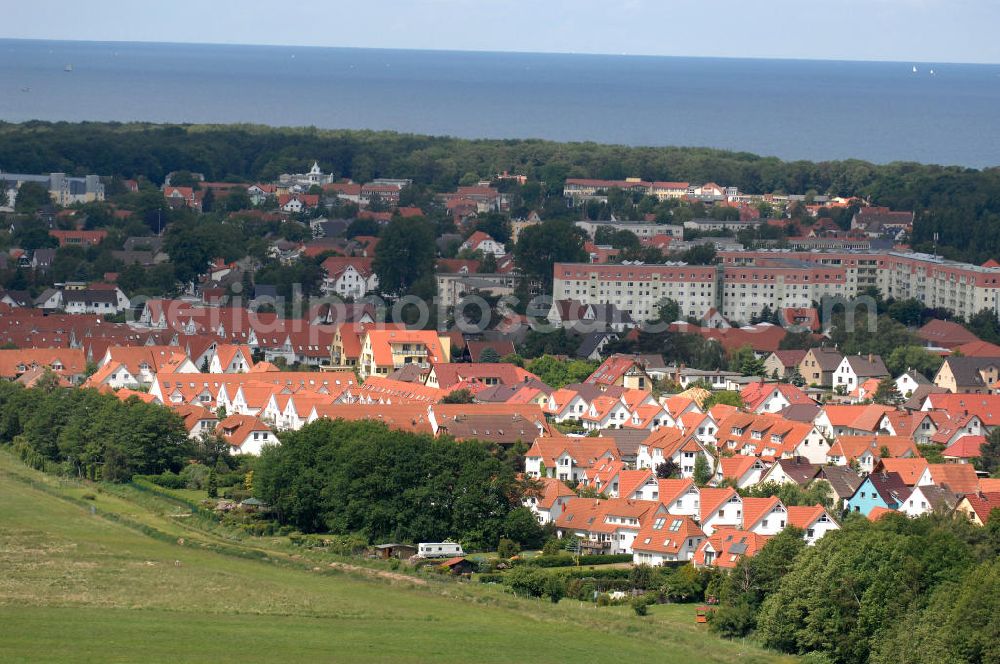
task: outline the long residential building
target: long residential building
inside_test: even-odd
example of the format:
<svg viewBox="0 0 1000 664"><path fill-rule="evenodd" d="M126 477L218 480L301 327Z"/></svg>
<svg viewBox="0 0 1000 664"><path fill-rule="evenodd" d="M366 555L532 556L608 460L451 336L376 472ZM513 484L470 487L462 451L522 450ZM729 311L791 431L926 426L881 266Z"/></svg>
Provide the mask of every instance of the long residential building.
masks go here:
<svg viewBox="0 0 1000 664"><path fill-rule="evenodd" d="M697 266L676 262L661 264L576 264L558 263L554 266L553 299L573 299L585 304L613 304L639 322L656 317L658 303L667 297L679 303L683 316L703 317L713 307L732 321L748 321L766 306L771 310L812 306L827 296L852 298L873 286L883 297L901 299L914 298L928 307L940 307L967 318L985 309L1000 314L1000 267L980 266L956 262L925 254L897 252L821 252L785 251L720 252L718 266Z"/></svg>

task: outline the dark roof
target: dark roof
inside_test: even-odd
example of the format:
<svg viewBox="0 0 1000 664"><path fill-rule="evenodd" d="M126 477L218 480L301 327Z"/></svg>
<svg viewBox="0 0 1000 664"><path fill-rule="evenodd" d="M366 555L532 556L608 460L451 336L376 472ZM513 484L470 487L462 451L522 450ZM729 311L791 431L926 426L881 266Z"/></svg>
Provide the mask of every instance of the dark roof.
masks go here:
<svg viewBox="0 0 1000 664"><path fill-rule="evenodd" d="M477 440L502 444L513 444L521 440L530 445L540 434L535 420L526 418L516 413L511 414L475 413L471 408L469 413L450 419L442 416L439 420L439 429L458 440ZM545 421L541 416L538 421Z"/></svg>
<svg viewBox="0 0 1000 664"><path fill-rule="evenodd" d="M126 239L122 247L126 251L147 250L155 252L161 251L164 243L163 238L154 236L134 236Z"/></svg>
<svg viewBox="0 0 1000 664"><path fill-rule="evenodd" d="M957 495L948 489L944 487L933 485L919 486L922 493L927 499L934 511L941 512L950 512L957 505L958 499Z"/></svg>
<svg viewBox="0 0 1000 664"><path fill-rule="evenodd" d="M668 367L662 355L653 353L654 354L639 354L636 356L639 362L643 364L647 370L666 370Z"/></svg>
<svg viewBox="0 0 1000 664"><path fill-rule="evenodd" d="M632 457L637 456L640 445L649 437L651 432L646 430L634 429L602 429L599 434L601 438L610 438L614 440L619 450L624 457Z"/></svg>
<svg viewBox="0 0 1000 664"><path fill-rule="evenodd" d="M950 356L945 361L955 378L957 386L986 386L980 373L981 368L992 366L1000 366L1000 358L992 357L982 357Z"/></svg>
<svg viewBox="0 0 1000 664"><path fill-rule="evenodd" d="M111 253L112 257L126 265L139 264L137 265L148 266L153 265L155 261L155 254L151 251L134 250L130 251L126 250L119 251L114 249Z"/></svg>
<svg viewBox="0 0 1000 664"><path fill-rule="evenodd" d="M426 374L426 370L422 369L418 364L412 363L407 363L387 375L387 379L395 380L405 382L423 384Z"/></svg>
<svg viewBox="0 0 1000 664"><path fill-rule="evenodd" d="M64 303L76 302L89 303L93 303L98 302L117 303L117 294L115 290L105 289L86 289L82 290L63 290L63 297Z"/></svg>
<svg viewBox="0 0 1000 664"><path fill-rule="evenodd" d="M596 352L605 339L616 339L618 336L615 332L605 331L603 332L590 332L586 333L581 336L581 342L575 353L577 357L587 358Z"/></svg>
<svg viewBox="0 0 1000 664"><path fill-rule="evenodd" d="M912 491L898 473L881 471L883 472L873 473L868 476L873 487L887 505L895 504L898 505L902 504Z"/></svg>
<svg viewBox="0 0 1000 664"><path fill-rule="evenodd" d="M862 356L856 355L847 357L848 363L855 374L859 377L879 377L888 376L889 373L881 357L877 356Z"/></svg>
<svg viewBox="0 0 1000 664"><path fill-rule="evenodd" d="M34 250L32 257L33 262L40 267L50 267L56 255L56 249L52 248L39 248Z"/></svg>
<svg viewBox="0 0 1000 664"><path fill-rule="evenodd" d="M948 390L934 385L919 385L914 391L909 399L903 404L903 408L910 410L921 410L928 394L948 393Z"/></svg>
<svg viewBox="0 0 1000 664"><path fill-rule="evenodd" d="M515 348L512 340L468 340L466 343L472 362L479 362L482 352L489 348L494 350L500 358L510 355L515 353Z"/></svg>
<svg viewBox="0 0 1000 664"><path fill-rule="evenodd" d="M0 299L7 297L20 306L25 307L30 307L33 305L33 301L30 295L27 291L19 290L6 290L0 289Z"/></svg>
<svg viewBox="0 0 1000 664"><path fill-rule="evenodd" d="M835 493L841 498L848 498L852 496L863 481L861 477L848 466L824 466L820 470L815 479L822 479L828 481Z"/></svg>
<svg viewBox="0 0 1000 664"><path fill-rule="evenodd" d="M844 356L838 350L819 347L811 349L811 351L822 371L832 371L836 369L842 361Z"/></svg>
<svg viewBox="0 0 1000 664"><path fill-rule="evenodd" d="M816 476L821 467L820 465L811 463L805 457L780 458L776 462L787 476L801 486L804 486Z"/></svg>
<svg viewBox="0 0 1000 664"><path fill-rule="evenodd" d="M475 398L477 402L486 403L505 403L511 399L516 393L525 388L532 388L537 389L550 396L554 389L539 380L532 379L523 383L516 383L504 385L496 385L488 387L476 393Z"/></svg>
<svg viewBox="0 0 1000 664"><path fill-rule="evenodd" d="M820 411L820 405L811 403L809 404L791 404L777 413L785 419L798 422L809 423L813 422Z"/></svg>

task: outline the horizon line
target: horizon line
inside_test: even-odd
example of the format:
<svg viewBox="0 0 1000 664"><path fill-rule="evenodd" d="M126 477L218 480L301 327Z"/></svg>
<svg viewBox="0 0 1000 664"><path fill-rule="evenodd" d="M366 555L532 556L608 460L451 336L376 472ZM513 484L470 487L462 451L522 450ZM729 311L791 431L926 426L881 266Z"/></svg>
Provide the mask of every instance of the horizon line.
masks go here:
<svg viewBox="0 0 1000 664"><path fill-rule="evenodd" d="M525 55L545 55L680 59L723 60L748 60L801 62L898 64L911 66L919 64L928 65L999 66L1000 62L923 60L877 59L857 59L833 57L808 57L749 55L745 56L723 55L701 55L607 52L556 51L475 49L450 49L419 47L396 47L374 46L268 43L136 40L120 39L71 39L36 37L0 37L0 42L40 42L82 44L118 44L141 45L182 46L261 47L266 48L334 50L362 50L400 52L458 53Z"/></svg>

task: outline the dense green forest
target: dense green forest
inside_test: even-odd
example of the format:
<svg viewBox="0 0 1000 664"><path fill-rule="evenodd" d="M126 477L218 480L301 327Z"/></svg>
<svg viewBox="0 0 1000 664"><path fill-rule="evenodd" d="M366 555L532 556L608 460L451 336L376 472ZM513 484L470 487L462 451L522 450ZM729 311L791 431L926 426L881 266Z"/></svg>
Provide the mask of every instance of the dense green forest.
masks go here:
<svg viewBox="0 0 1000 664"><path fill-rule="evenodd" d="M0 123L0 168L9 172L41 172L94 173L127 178L141 176L160 183L171 170L201 171L209 180L269 180L284 172L299 172L316 158L325 170L363 182L379 176L412 178L419 187L446 190L507 170L529 176L529 182L519 193L526 201L560 193L566 177L622 178L632 176L653 180L715 181L751 193L782 192L861 196L876 204L918 213L913 240L915 248L932 249L934 232L939 234L938 248L948 256L977 262L1000 254L1000 168L981 170L910 163L878 165L858 160L819 162L784 162L776 158L701 148L652 148L526 140L469 140L385 132L274 128L244 125L224 126L168 126L147 124L30 122L21 124Z"/></svg>
<svg viewBox="0 0 1000 664"><path fill-rule="evenodd" d="M497 447L473 441L457 443L453 439L389 429L385 424L373 421L353 422L320 420L293 432L284 432L281 445L265 448L255 467L254 489L257 496L275 509L277 518L304 531L362 535L372 541L439 541L452 536L473 549L495 548L502 537L530 546L540 546L542 531L532 513L520 503L523 488L516 475L515 459Z"/></svg>
<svg viewBox="0 0 1000 664"><path fill-rule="evenodd" d="M181 418L167 408L131 399L123 402L114 396L87 389L62 389L55 387L55 375L43 379L41 387L26 389L7 381L0 381L0 444L10 443L25 462L34 467L71 476L110 481L130 481L135 474L158 474L165 471L176 471L197 454L194 442L189 439Z"/></svg>
<svg viewBox="0 0 1000 664"><path fill-rule="evenodd" d="M1000 512L996 509L986 527L977 527L961 519L936 514L915 519L892 513L873 523L856 515L848 517L842 530L829 533L813 546L806 546L798 529L790 528L771 539L755 557L741 559L731 574L719 578L708 592L717 594L722 602L711 623L713 630L735 638L754 633L766 646L790 653L809 654L809 662L834 662L838 664L981 663L1000 662Z"/></svg>

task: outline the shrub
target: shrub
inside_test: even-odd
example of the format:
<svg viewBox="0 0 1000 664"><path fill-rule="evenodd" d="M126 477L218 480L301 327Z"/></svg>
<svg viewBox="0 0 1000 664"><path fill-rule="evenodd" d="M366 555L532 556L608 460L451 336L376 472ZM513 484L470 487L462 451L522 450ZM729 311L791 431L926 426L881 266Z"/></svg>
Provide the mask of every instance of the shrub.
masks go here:
<svg viewBox="0 0 1000 664"><path fill-rule="evenodd" d="M653 587L654 583L654 571L652 567L644 564L640 564L633 567L631 571L630 578L634 588L644 590Z"/></svg>
<svg viewBox="0 0 1000 664"><path fill-rule="evenodd" d="M184 489L186 484L186 480L176 473L169 471L165 471L159 475L148 476L150 481L159 486L170 489Z"/></svg>
<svg viewBox="0 0 1000 664"><path fill-rule="evenodd" d="M189 464L183 468L180 474L180 478L183 479L186 488L200 490L206 488L210 471L206 466L199 464Z"/></svg>
<svg viewBox="0 0 1000 664"><path fill-rule="evenodd" d="M562 545L559 539L555 538L551 538L546 540L543 546L542 553L543 556L554 556L559 555L562 550Z"/></svg>
<svg viewBox="0 0 1000 664"><path fill-rule="evenodd" d="M753 607L747 601L740 601L736 603L724 605L709 615L710 628L714 631L727 638L735 638L747 636L756 627L757 617Z"/></svg>
<svg viewBox="0 0 1000 664"><path fill-rule="evenodd" d="M566 582L559 576L550 574L544 583L544 594L549 598L552 603L557 603L566 595Z"/></svg>
<svg viewBox="0 0 1000 664"><path fill-rule="evenodd" d="M223 498L235 501L241 501L251 497L251 493L243 489L230 488L223 491Z"/></svg>
<svg viewBox="0 0 1000 664"><path fill-rule="evenodd" d="M543 572L525 567L518 567L507 574L505 579L506 583L512 590L516 594L524 596L541 597L546 591L546 582L549 576Z"/></svg>
<svg viewBox="0 0 1000 664"><path fill-rule="evenodd" d="M711 570L699 570L689 564L674 570L668 575L664 588L667 598L673 602L690 602L703 601L707 585L713 574Z"/></svg>
<svg viewBox="0 0 1000 664"><path fill-rule="evenodd" d="M517 543L513 540L505 538L500 539L497 551L499 557L507 559L514 557L520 552L520 548Z"/></svg>
<svg viewBox="0 0 1000 664"><path fill-rule="evenodd" d="M93 493L86 493L82 494L81 498L85 500L92 501L96 500L96 495Z"/></svg>
<svg viewBox="0 0 1000 664"><path fill-rule="evenodd" d="M492 573L483 573L476 576L480 583L495 583L502 584L504 581L504 577L502 574Z"/></svg>
<svg viewBox="0 0 1000 664"><path fill-rule="evenodd" d="M648 613L648 600L643 596L637 596L632 599L631 604L634 611L637 616L646 616Z"/></svg>
<svg viewBox="0 0 1000 664"><path fill-rule="evenodd" d="M606 593L602 593L598 595L596 602L598 606L603 607L611 605L611 600L610 596Z"/></svg>

